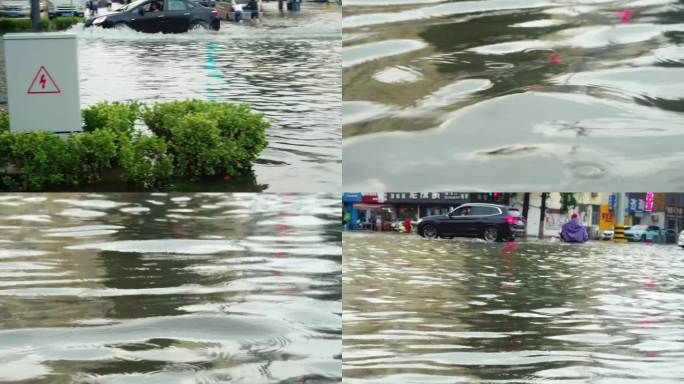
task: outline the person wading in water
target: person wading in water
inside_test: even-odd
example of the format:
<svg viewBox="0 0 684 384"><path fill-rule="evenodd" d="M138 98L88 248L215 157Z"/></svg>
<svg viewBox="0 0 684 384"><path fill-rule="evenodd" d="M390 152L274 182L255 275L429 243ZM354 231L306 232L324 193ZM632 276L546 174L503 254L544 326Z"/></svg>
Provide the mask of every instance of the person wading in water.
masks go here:
<svg viewBox="0 0 684 384"><path fill-rule="evenodd" d="M579 220L577 213L573 213L570 221L564 224L561 229L561 239L566 242L575 243L582 243L588 241L588 234L586 230Z"/></svg>

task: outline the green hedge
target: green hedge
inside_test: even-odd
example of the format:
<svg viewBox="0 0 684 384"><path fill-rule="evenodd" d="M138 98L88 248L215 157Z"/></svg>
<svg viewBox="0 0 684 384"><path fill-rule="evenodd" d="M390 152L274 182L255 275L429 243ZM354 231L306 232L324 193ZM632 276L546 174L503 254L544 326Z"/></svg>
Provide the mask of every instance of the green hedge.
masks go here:
<svg viewBox="0 0 684 384"><path fill-rule="evenodd" d="M139 117L141 104L134 102L123 103L117 102L111 103L101 102L83 110L82 113L84 124L83 131L90 132L101 129L109 129L129 137L131 136L134 130L136 121Z"/></svg>
<svg viewBox="0 0 684 384"><path fill-rule="evenodd" d="M204 176L225 175L233 176L250 167L267 144L265 129L271 124L262 115L253 113L249 105L207 102L195 100L161 103L143 107L142 118L151 131L156 135L169 141L173 152L176 157L176 173L181 176L196 179Z"/></svg>
<svg viewBox="0 0 684 384"><path fill-rule="evenodd" d="M9 117L7 113L3 111L0 111L0 132L7 131L9 131Z"/></svg>
<svg viewBox="0 0 684 384"><path fill-rule="evenodd" d="M44 19L40 19L40 25L41 31L47 32L48 31L60 31L68 29L71 26L83 21L83 17L58 17L50 20ZM15 19L11 18L0 18L0 33L15 32L29 32L33 31L32 23L31 19L25 18L19 18Z"/></svg>
<svg viewBox="0 0 684 384"><path fill-rule="evenodd" d="M0 113L0 189L8 190L39 191L54 188L72 188L101 181L105 172L115 168L122 169L121 180L141 189L158 188L167 185L173 177L193 180L214 176L238 176L250 170L252 163L266 146L265 130L270 124L262 115L251 112L249 106L191 100L180 102L159 103L152 106L143 106L137 102L119 103L99 103L83 110L84 132L70 135L66 140L47 132L8 132L7 115ZM154 136L150 137L135 129L136 121L142 118ZM18 173L9 172L13 167Z"/></svg>

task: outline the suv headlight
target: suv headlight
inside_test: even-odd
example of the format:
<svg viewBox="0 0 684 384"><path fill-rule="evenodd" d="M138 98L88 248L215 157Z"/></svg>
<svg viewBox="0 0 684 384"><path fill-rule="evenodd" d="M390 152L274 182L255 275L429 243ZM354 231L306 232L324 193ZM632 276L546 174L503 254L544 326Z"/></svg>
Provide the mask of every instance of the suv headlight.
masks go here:
<svg viewBox="0 0 684 384"><path fill-rule="evenodd" d="M92 25L99 25L103 23L106 19L106 16L102 16L104 17L99 17L93 21Z"/></svg>

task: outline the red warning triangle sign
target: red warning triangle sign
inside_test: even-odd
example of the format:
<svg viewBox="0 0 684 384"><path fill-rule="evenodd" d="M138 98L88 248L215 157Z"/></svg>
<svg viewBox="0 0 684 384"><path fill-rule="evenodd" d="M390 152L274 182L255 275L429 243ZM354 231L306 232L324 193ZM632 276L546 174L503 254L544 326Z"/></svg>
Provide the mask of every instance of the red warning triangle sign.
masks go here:
<svg viewBox="0 0 684 384"><path fill-rule="evenodd" d="M60 94L61 90L45 67L41 65L30 85L27 92L29 94Z"/></svg>

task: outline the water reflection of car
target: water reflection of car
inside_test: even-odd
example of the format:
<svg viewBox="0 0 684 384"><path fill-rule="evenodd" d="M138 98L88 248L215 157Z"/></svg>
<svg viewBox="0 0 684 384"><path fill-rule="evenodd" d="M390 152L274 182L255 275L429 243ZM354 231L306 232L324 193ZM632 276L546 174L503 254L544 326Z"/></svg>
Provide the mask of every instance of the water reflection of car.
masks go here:
<svg viewBox="0 0 684 384"><path fill-rule="evenodd" d="M438 215L425 217L420 220L417 227L417 231L420 236L427 238L450 238L458 236L463 237L479 237L489 242L507 240L513 241L517 237L525 236L525 223L519 211L508 206L482 203L469 203L461 205L446 215Z"/></svg>
<svg viewBox="0 0 684 384"><path fill-rule="evenodd" d="M624 234L626 239L630 241L653 241L660 236L661 231L660 227L653 225L634 225L629 229L625 230Z"/></svg>
<svg viewBox="0 0 684 384"><path fill-rule="evenodd" d="M195 29L208 29L219 30L220 26L217 10L207 8L191 1L183 0L139 0L122 7L118 11L106 15L92 18L86 21L85 27L98 26L104 28L116 28L127 27L137 31L149 33L180 33ZM154 10L157 6L161 10Z"/></svg>

